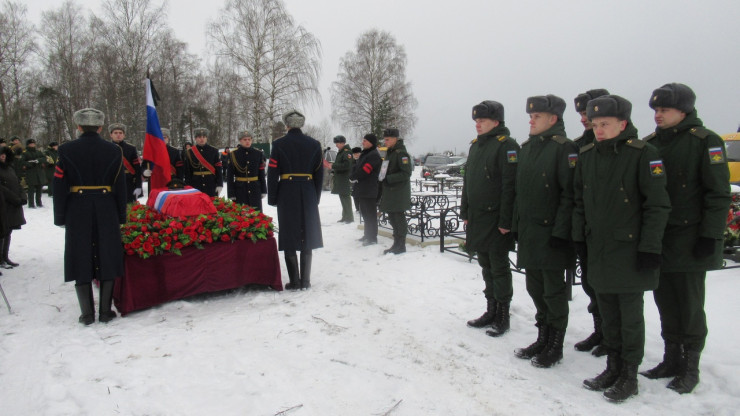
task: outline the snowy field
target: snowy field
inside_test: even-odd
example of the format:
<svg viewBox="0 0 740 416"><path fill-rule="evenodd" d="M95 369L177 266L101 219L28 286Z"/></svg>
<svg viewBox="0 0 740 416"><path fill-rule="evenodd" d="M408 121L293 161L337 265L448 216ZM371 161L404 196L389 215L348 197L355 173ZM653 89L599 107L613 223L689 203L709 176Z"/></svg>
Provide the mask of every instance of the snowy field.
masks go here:
<svg viewBox="0 0 740 416"><path fill-rule="evenodd" d="M740 304L733 299L740 289L740 269L710 272L707 281L707 310L710 332L701 364L701 382L693 394L681 396L664 387L668 380L649 380L639 375L639 395L620 405L608 403L597 393L581 388L582 380L602 372L606 360L573 350L573 344L589 335L593 326L586 310L587 298L580 287L574 288L564 360L552 369L539 369L513 356L513 349L530 344L536 337L533 303L526 292L523 275L515 274L510 333L495 340L479 330L466 327L466 320L479 316L485 304L479 266L459 256L439 253L438 247L411 246L403 256L381 255L392 240L381 237L377 246L362 247L357 240L362 234L356 224L337 224L342 212L337 196L324 191L320 206L325 248L315 251L311 291L295 292L241 289L172 302L102 324L78 325L79 310L73 284L63 282L63 229L53 226L51 202L45 195L43 209L26 209L27 225L14 233L10 257L22 266L3 271L0 281L14 311L11 315L0 302L0 415L482 415L736 415L740 413L740 357L738 353ZM646 294L647 350L641 370L654 366L662 357L659 323L651 292ZM275 216L275 208L267 207L266 212Z"/></svg>

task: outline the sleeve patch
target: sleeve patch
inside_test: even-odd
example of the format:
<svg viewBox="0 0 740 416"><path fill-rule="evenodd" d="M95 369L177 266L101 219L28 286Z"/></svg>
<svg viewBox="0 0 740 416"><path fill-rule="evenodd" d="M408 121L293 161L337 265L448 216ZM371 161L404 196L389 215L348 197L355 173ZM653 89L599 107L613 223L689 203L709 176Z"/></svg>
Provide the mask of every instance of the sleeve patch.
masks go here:
<svg viewBox="0 0 740 416"><path fill-rule="evenodd" d="M404 164L409 164L409 157L402 157L401 159L401 163Z"/></svg>
<svg viewBox="0 0 740 416"><path fill-rule="evenodd" d="M577 153L573 153L568 155L568 164L570 168L575 168L578 159L578 155Z"/></svg>
<svg viewBox="0 0 740 416"><path fill-rule="evenodd" d="M662 160L653 160L655 161L650 161L650 167L651 175L654 177L660 177L665 175L665 171Z"/></svg>
<svg viewBox="0 0 740 416"><path fill-rule="evenodd" d="M711 164L717 164L724 163L725 161L724 155L722 149L722 147L714 147L708 149L710 161Z"/></svg>
<svg viewBox="0 0 740 416"><path fill-rule="evenodd" d="M508 163L517 163L518 161L517 151L515 150L509 150L511 151L507 151L507 159Z"/></svg>

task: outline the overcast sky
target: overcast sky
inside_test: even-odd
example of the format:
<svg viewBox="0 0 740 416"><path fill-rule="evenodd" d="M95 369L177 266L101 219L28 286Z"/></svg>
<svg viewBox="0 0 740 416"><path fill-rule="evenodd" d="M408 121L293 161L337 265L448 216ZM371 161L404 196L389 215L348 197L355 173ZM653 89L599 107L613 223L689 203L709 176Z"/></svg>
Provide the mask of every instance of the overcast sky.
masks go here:
<svg viewBox="0 0 740 416"><path fill-rule="evenodd" d="M607 88L611 93L623 96L633 103L633 121L643 137L654 130L653 114L647 103L652 91L667 82L683 82L697 93L697 109L706 126L720 134L736 131L740 122L740 2L736 0L623 0L617 1L577 0L548 1L522 0L464 0L441 2L410 0L285 0L289 12L297 22L319 38L323 51L321 89L323 105L305 109L310 124L318 124L331 114L330 84L336 79L340 57L354 48L358 36L372 28L389 31L405 49L408 57L407 74L418 102L416 129L407 136L407 145L413 154L450 150L467 153L469 143L476 135L470 115L472 106L486 98L504 103L506 124L520 144L528 136L528 116L525 111L526 98L533 95L556 94L568 103L564 117L569 138L579 137L583 130L573 106L573 97L591 88ZM190 52L207 57L205 26L208 21L217 19L225 0L196 1L169 1L169 23L179 38L190 45ZM41 11L58 7L58 0L25 0L32 20L38 23ZM99 0L77 0L79 4L99 12ZM358 138L348 137L351 144L359 143ZM348 134L337 127L335 134Z"/></svg>

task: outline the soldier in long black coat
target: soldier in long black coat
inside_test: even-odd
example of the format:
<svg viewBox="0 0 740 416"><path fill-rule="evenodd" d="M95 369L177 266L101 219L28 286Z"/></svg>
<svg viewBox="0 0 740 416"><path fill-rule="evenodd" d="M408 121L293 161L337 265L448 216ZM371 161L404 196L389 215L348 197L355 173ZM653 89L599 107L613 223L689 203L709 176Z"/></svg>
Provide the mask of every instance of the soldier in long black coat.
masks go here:
<svg viewBox="0 0 740 416"><path fill-rule="evenodd" d="M310 285L310 275L313 249L323 247L323 241L318 206L322 190L323 176L323 161L321 145L318 141L302 133L300 129L305 124L305 118L298 110L290 110L282 118L288 130L287 134L273 143L269 164L268 177L268 205L277 206L279 227L278 238L279 250L283 251L290 281L286 289L308 289ZM300 249L300 270L298 266L296 253Z"/></svg>
<svg viewBox="0 0 740 416"><path fill-rule="evenodd" d="M240 134L239 142L239 146L230 152L227 170L227 194L229 198L233 199L240 204L246 204L257 210L262 211L262 199L267 193L267 188L265 174L265 165L264 154L258 149L251 148L252 142L251 132L245 131Z"/></svg>
<svg viewBox="0 0 740 416"><path fill-rule="evenodd" d="M364 235L360 240L364 246L377 244L378 225L377 222L377 202L379 190L378 176L381 168L382 160L377 149L377 137L373 134L368 134L364 136L362 143L363 149L355 164L354 170L349 179L355 184L353 190L359 202L360 211L364 224Z"/></svg>
<svg viewBox="0 0 740 416"><path fill-rule="evenodd" d="M223 175L222 164L218 150L207 143L208 130L204 128L195 129L195 136L196 145L191 147L185 154L185 183L212 197L218 196L222 190L223 184Z"/></svg>
<svg viewBox="0 0 740 416"><path fill-rule="evenodd" d="M100 283L99 322L108 322L117 316L111 309L112 296L115 279L124 273L123 254L120 227L126 220L126 202L127 196L121 147L100 138L105 115L98 110L87 108L74 113L74 120L82 134L77 139L59 146L59 156L54 177L54 225L65 226L65 260L64 273L65 281L76 281L76 291L82 314L78 320L86 326L94 322L94 305L91 281L96 278Z"/></svg>
<svg viewBox="0 0 740 416"><path fill-rule="evenodd" d="M134 202L138 197L142 196L142 172L141 161L136 147L124 141L126 134L126 126L120 123L113 123L108 128L111 140L121 148L123 155L123 161L127 198L127 203Z"/></svg>

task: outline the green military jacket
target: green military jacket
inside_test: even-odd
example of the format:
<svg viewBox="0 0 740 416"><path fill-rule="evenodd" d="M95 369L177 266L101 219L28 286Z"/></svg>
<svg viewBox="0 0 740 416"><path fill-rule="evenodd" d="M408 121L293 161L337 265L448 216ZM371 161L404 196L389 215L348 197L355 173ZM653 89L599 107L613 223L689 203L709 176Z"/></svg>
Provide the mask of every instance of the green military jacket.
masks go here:
<svg viewBox="0 0 740 416"><path fill-rule="evenodd" d="M552 248L549 243L552 236L570 242L573 208L573 177L578 157L578 148L573 142L565 137L564 123L560 120L551 128L539 135L530 137L522 144L518 162L516 185L516 196L513 231L518 232L517 261L520 268L559 270L575 267L575 252L570 244L565 247Z"/></svg>
<svg viewBox="0 0 740 416"><path fill-rule="evenodd" d="M637 252L661 254L663 234L670 212L670 201L666 188L666 172L657 150L651 145L639 140L634 126L630 123L620 135L613 139L596 142L581 149L574 177L575 205L573 217L573 241L586 242L588 251L589 282L598 293L626 293L653 290L658 286L658 270L637 270Z"/></svg>
<svg viewBox="0 0 740 416"><path fill-rule="evenodd" d="M702 122L694 111L675 127L667 129L658 129L644 140L657 148L665 166L667 178L667 189L670 197L672 208L663 240L663 261L661 272L681 272L715 270L722 267L723 235L731 199L729 181L729 171L724 143L719 136L704 127ZM691 252L699 236L716 240L714 254L704 258L695 258Z"/></svg>
<svg viewBox="0 0 740 416"><path fill-rule="evenodd" d="M26 180L26 184L29 186L45 185L47 183L45 169L47 163L45 154L41 151L35 148L27 148L21 155L20 161Z"/></svg>
<svg viewBox="0 0 740 416"><path fill-rule="evenodd" d="M461 198L460 218L468 221L466 229L466 247L469 251L486 252L515 249L512 233L501 234L499 228L511 230L515 196L515 188L519 146L511 136L508 127L500 125L487 133L480 135L472 141L468 154Z"/></svg>
<svg viewBox="0 0 740 416"><path fill-rule="evenodd" d="M595 139L595 135L593 129L588 129L590 130L585 130L583 134L574 140L574 142L577 146L579 149L584 147L589 144L591 144Z"/></svg>
<svg viewBox="0 0 740 416"><path fill-rule="evenodd" d="M337 154L334 163L332 164L333 180L332 194L347 195L351 194L351 189L349 179L354 164L354 160L352 156L351 147L345 144L345 145Z"/></svg>
<svg viewBox="0 0 740 416"><path fill-rule="evenodd" d="M413 168L413 162L406 149L402 139L398 139L394 147L388 148L385 159L384 164L387 163L386 177L382 180L382 191L379 209L382 212L404 212L411 207L410 192L411 194L410 179Z"/></svg>

